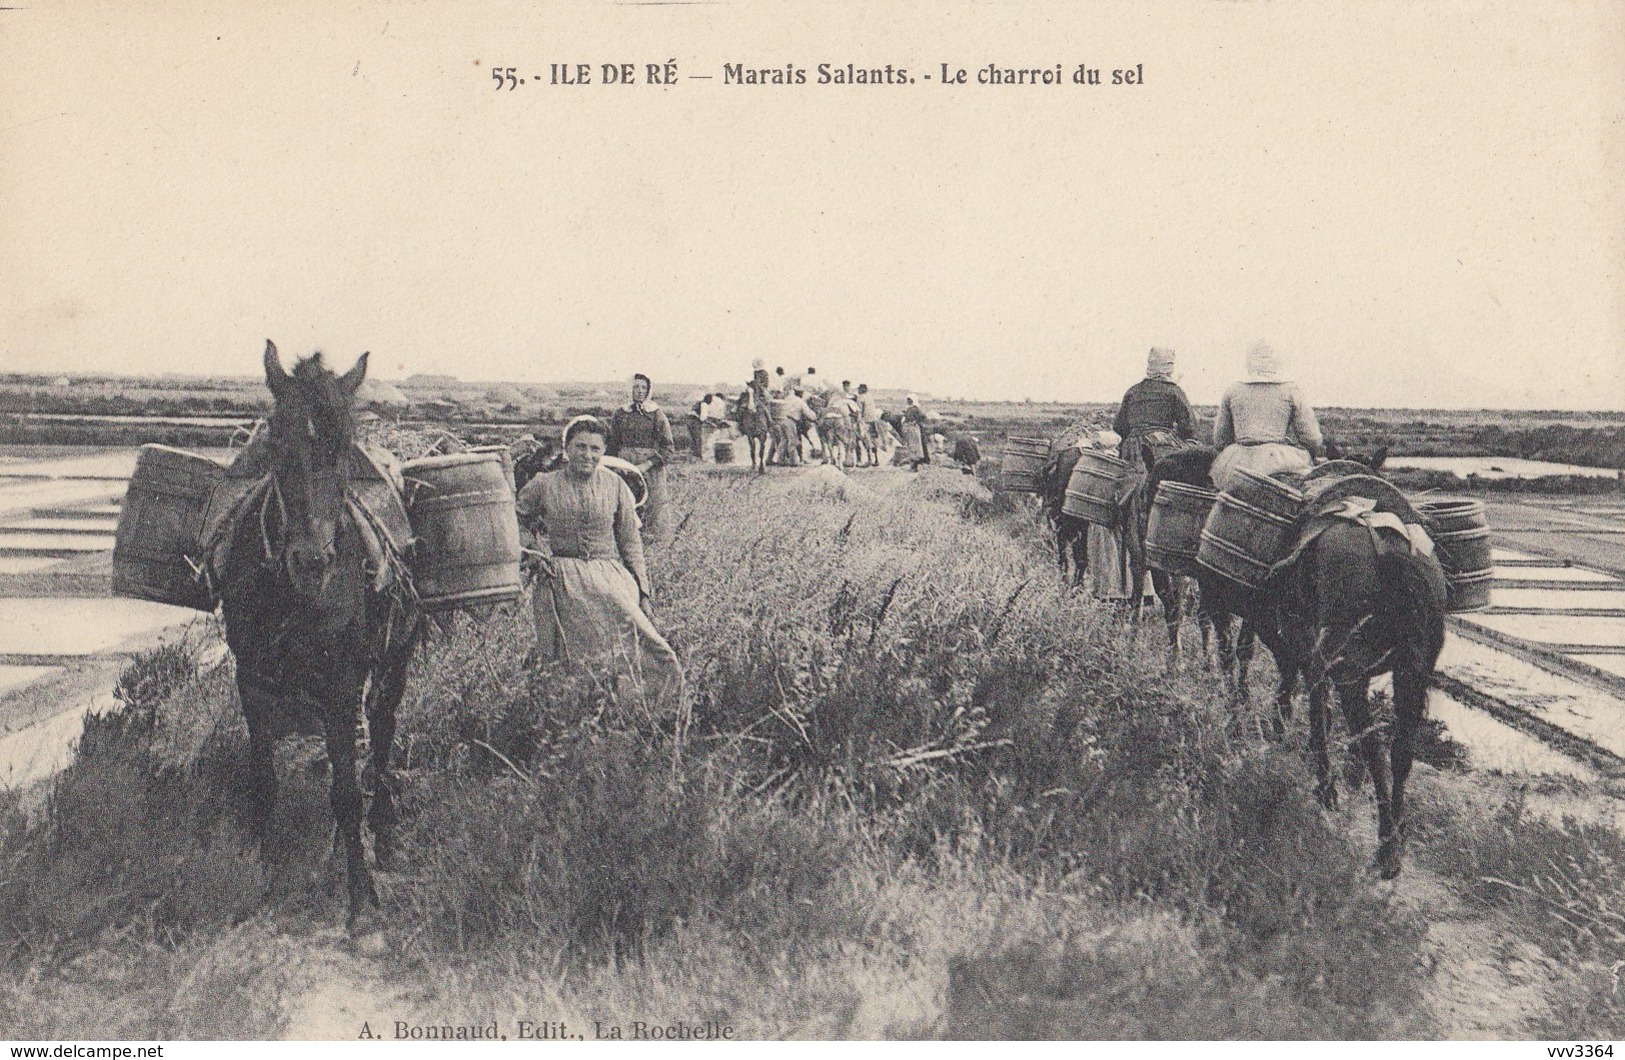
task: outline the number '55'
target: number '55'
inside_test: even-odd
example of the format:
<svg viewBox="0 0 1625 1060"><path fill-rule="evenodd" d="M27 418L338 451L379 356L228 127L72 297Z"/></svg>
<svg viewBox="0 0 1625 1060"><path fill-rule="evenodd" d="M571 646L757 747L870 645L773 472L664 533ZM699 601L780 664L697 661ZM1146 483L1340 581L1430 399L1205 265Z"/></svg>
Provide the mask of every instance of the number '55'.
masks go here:
<svg viewBox="0 0 1625 1060"><path fill-rule="evenodd" d="M510 91L517 87L518 81L516 74L516 67L509 67L505 68L493 68L491 72L493 79L497 82L496 89L501 90L506 82L507 87Z"/></svg>

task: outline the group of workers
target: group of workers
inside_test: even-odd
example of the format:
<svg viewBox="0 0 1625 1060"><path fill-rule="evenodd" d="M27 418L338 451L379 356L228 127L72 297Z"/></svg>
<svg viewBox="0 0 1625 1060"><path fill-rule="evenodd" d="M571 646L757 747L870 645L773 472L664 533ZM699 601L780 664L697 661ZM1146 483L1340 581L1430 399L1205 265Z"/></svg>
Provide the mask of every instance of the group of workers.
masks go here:
<svg viewBox="0 0 1625 1060"><path fill-rule="evenodd" d="M548 544L536 554L537 583L533 599L540 661L589 660L610 656L660 702L682 702L686 696L680 660L656 627L644 544L668 541L666 469L676 450L670 418L651 398L651 380L641 373L634 377L630 401L608 417L578 416L563 428L563 466L531 477L517 493L520 521ZM800 463L816 451L827 461L855 466L878 466L886 420L867 386L846 381L826 390L809 385L812 369L803 378L779 373L778 384L757 359L750 384L731 410L722 396L710 394L695 404L695 446L703 453L708 437L727 420L750 414L767 414L776 453L785 463ZM1317 417L1271 347L1259 342L1246 352L1246 379L1228 388L1221 401L1211 440L1221 451L1213 467L1214 483L1224 490L1243 469L1262 474L1310 466L1323 447ZM1161 347L1150 350L1145 377L1126 392L1110 429L1091 432L1078 445L1115 445L1121 458L1137 461L1144 439L1157 430L1194 440L1197 424L1186 395L1174 379L1175 352ZM932 460L925 412L911 396L901 417L901 440L914 467ZM1117 576L1095 581L1097 594L1125 598L1129 591L1120 544L1102 536L1098 558L1091 539L1091 559ZM609 455L638 468L648 489L642 518L627 480L604 465Z"/></svg>
<svg viewBox="0 0 1625 1060"><path fill-rule="evenodd" d="M804 375L789 373L781 366L770 375L762 358L754 359L751 379L732 406L732 415L747 435L766 436L766 451L759 465L796 466L815 460L842 467L878 467L892 449L900 444L913 466L932 461L925 425L929 417L913 395L907 397L905 410L896 418L887 415L865 382L854 386L849 379L825 386L813 366ZM707 418L701 415L695 448L703 450Z"/></svg>

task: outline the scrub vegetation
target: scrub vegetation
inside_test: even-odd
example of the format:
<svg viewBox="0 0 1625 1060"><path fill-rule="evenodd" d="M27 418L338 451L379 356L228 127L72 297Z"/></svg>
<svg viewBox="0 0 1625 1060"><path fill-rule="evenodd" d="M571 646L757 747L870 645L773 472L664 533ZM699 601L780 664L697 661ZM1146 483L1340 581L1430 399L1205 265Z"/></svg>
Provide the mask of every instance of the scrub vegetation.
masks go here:
<svg viewBox="0 0 1625 1060"><path fill-rule="evenodd" d="M262 860L241 820L246 742L227 663L206 667L194 646L138 656L120 685L120 709L88 722L75 762L45 792L0 805L0 1027L20 1038L244 1037L392 1032L396 1023L485 1026L559 1020L592 1038L594 1024L723 1022L742 1037L1424 1038L1452 1033L1428 1004L1434 947L1425 906L1372 875L1363 799L1329 815L1313 800L1299 732L1282 745L1260 739L1257 718L1232 719L1208 671L1166 676L1160 620L1138 627L1060 586L1034 514L957 474L752 476L694 467L673 477L675 542L653 558L661 623L684 661L694 697L690 711L662 714L609 675L534 673L523 666L533 633L523 604L456 619L415 658L401 715L402 819L400 863L379 878L389 952L357 958L338 934L344 903L319 740L285 741L275 833ZM1419 766L1421 863L1535 946L1599 966L1618 956L1619 835L1494 816ZM1534 1034L1584 1039L1620 1025L1595 976L1567 984Z"/></svg>

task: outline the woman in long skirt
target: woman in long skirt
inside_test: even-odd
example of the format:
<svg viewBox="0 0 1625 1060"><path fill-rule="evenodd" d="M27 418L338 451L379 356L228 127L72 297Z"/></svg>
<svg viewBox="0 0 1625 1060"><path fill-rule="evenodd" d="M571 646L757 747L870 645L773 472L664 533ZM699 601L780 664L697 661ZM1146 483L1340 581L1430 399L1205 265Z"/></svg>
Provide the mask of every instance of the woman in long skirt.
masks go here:
<svg viewBox="0 0 1625 1060"><path fill-rule="evenodd" d="M1097 599L1113 602L1126 602L1132 599L1132 580L1128 552L1123 546L1119 526L1090 522L1087 534L1089 584L1092 596ZM1097 429L1080 439L1079 445L1116 454L1120 437L1110 430Z"/></svg>
<svg viewBox="0 0 1625 1060"><path fill-rule="evenodd" d="M634 499L629 486L617 475L600 464L609 437L606 425L591 417L577 417L564 430L566 467L532 479L518 495L518 513L527 525L545 530L549 553L533 597L539 662L567 661L579 665L609 661L661 703L672 705L683 697L683 673L676 654L653 624L651 592Z"/></svg>

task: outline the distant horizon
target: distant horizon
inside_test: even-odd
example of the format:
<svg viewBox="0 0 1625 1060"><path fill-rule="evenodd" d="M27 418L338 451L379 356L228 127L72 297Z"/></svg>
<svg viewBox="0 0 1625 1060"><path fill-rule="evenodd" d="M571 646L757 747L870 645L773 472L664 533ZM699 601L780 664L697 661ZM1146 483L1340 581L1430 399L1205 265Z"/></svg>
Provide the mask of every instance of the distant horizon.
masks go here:
<svg viewBox="0 0 1625 1060"><path fill-rule="evenodd" d="M1386 405L1317 403L1317 411L1369 411L1465 413L1476 411L1565 415L1625 417L1625 407L1605 408L1569 408L1548 406L1432 405ZM23 371L8 369L0 371L0 383L24 376L142 381L160 379L256 383L264 384L260 373L145 372L141 373L102 371ZM628 384L623 380L570 379L566 380L534 380L491 378L462 378L443 372L421 372L403 376L376 376L369 372L368 379L399 386L417 376L448 379L461 386L482 387L509 385L520 387L590 387L596 389L624 389ZM1122 398L1062 400L1056 399L1006 399L964 395L941 395L918 388L878 386L870 388L880 393L911 393L927 401L1005 405L1069 406L1118 404ZM715 393L710 384L678 382L656 383L656 392L674 390L688 394ZM1216 408L1217 401L1191 401L1196 408Z"/></svg>

